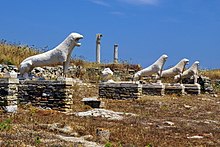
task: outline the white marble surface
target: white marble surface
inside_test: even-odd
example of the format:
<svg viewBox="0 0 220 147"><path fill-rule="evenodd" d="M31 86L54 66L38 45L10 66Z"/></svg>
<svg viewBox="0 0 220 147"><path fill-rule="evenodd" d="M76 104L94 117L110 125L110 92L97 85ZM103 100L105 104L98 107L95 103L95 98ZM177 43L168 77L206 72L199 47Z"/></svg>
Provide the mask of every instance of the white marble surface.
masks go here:
<svg viewBox="0 0 220 147"><path fill-rule="evenodd" d="M195 61L190 68L184 71L181 77L182 78L189 78L193 76L196 77L194 76L198 76L199 68L199 61ZM180 79L180 75L177 75L173 78L177 79Z"/></svg>
<svg viewBox="0 0 220 147"><path fill-rule="evenodd" d="M166 70L162 71L161 77L174 77L175 75L182 74L184 70L185 66L189 61L189 60L185 58L183 59L174 66Z"/></svg>
<svg viewBox="0 0 220 147"><path fill-rule="evenodd" d="M49 66L52 65L61 64L63 65L64 73L66 73L67 69L68 69L71 57L71 54L75 46L80 46L79 40L83 38L83 36L77 33L71 33L65 40L56 47L53 49L48 51L41 54L35 55L27 58L21 62L20 67L20 72L21 76L26 78L28 77L28 73L35 67Z"/></svg>
<svg viewBox="0 0 220 147"><path fill-rule="evenodd" d="M164 54L164 55L161 56L158 60L148 67L141 70L136 73L135 72L134 78L135 82L137 80L142 76L150 76L154 74L157 74L159 76L161 75L162 69L168 57L168 56Z"/></svg>

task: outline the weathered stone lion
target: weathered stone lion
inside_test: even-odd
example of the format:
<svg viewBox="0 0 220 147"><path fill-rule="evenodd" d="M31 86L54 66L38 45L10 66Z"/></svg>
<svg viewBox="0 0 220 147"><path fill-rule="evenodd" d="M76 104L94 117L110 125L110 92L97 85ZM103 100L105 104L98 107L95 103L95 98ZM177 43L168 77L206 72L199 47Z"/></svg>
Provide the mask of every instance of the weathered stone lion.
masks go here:
<svg viewBox="0 0 220 147"><path fill-rule="evenodd" d="M139 71L138 72L134 74L134 79L132 79L136 81L138 80L142 77L140 76L150 76L154 74L157 74L160 78L162 70L165 63L168 57L168 56L164 54L164 55L161 56L158 60L148 67Z"/></svg>
<svg viewBox="0 0 220 147"><path fill-rule="evenodd" d="M197 83L197 81L199 74L198 75L199 67L199 61L195 61L191 66L190 68L183 72L184 73L180 76L181 75L177 75L173 78L176 80L181 80L182 77L182 79L185 78L193 78L194 79L194 83Z"/></svg>
<svg viewBox="0 0 220 147"><path fill-rule="evenodd" d="M80 46L79 40L83 38L84 37L80 34L76 33L71 33L65 40L56 47L53 49L44 53L28 57L20 63L20 76L26 78L28 78L28 74L31 72L34 67L38 67L54 65L58 64L62 64L63 66L63 73L65 77L65 75L68 69L71 57L71 54L75 46Z"/></svg>
<svg viewBox="0 0 220 147"><path fill-rule="evenodd" d="M162 77L174 77L174 76L182 74L184 70L186 64L188 64L189 60L185 58L183 59L174 66L166 70L162 71L161 76Z"/></svg>

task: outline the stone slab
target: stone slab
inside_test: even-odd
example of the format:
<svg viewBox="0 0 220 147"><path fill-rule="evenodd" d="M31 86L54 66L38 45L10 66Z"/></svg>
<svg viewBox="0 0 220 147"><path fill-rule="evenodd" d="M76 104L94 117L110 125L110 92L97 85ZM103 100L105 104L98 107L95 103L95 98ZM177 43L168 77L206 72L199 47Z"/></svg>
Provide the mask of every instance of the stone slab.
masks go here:
<svg viewBox="0 0 220 147"><path fill-rule="evenodd" d="M83 97L82 102L84 102L85 105L88 105L93 108L100 108L101 101L99 100L95 97L91 98L84 98Z"/></svg>

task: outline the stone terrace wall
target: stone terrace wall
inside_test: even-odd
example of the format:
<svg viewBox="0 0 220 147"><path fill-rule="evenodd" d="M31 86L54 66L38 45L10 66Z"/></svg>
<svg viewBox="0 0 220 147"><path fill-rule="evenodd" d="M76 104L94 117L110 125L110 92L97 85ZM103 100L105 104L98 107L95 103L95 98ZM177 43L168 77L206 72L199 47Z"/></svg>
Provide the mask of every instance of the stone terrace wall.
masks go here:
<svg viewBox="0 0 220 147"><path fill-rule="evenodd" d="M118 99L136 99L141 97L142 93L142 86L140 84L130 83L106 83L104 82L99 84L99 97L101 98Z"/></svg>

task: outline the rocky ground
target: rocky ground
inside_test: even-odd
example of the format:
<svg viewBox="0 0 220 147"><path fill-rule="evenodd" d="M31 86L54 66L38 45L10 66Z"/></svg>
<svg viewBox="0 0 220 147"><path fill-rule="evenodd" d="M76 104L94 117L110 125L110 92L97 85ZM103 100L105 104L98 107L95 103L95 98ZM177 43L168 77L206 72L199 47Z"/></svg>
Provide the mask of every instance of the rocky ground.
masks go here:
<svg viewBox="0 0 220 147"><path fill-rule="evenodd" d="M194 96L183 96L181 97L173 95L171 96L160 97L154 96L147 96L137 100L101 100L105 102L105 109L91 109L89 106L76 108L70 113L63 113L51 110L45 110L27 105L19 106L19 110L17 113L13 114L0 113L0 146L75 146L79 147L84 146L88 147L103 146L143 147L146 146L220 146L220 97L212 97L208 95ZM101 129L99 128L110 131L110 136L109 141L100 140L100 136L97 135L97 129Z"/></svg>

